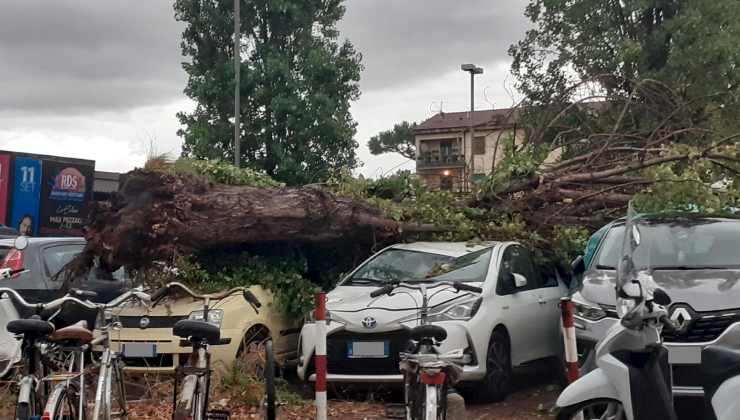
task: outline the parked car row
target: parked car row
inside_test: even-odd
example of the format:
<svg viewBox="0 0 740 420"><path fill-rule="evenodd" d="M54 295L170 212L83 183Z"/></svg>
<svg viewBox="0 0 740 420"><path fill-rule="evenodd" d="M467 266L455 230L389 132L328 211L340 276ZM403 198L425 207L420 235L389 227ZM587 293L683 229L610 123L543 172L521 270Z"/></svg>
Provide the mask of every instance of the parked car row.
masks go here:
<svg viewBox="0 0 740 420"><path fill-rule="evenodd" d="M609 224L592 236L586 251L583 280L573 284L556 270L536 266L529 249L515 242L463 243L425 242L393 245L375 254L342 279L328 295L327 346L329 382L391 384L404 380L399 368L400 353L406 350L412 329L419 324L419 296L410 291L371 296L372 291L400 281L428 282L428 322L445 329L447 338L437 347L440 353L460 349L466 356L461 376L462 388L473 388L482 400L499 400L507 396L512 368L545 358L558 363L563 354L558 303L561 297L571 294L576 306L576 330L583 371L593 369L593 347L618 320L614 290L616 272L624 235L624 222L619 220ZM670 295L669 316L680 328L666 337L673 374L674 394L700 397L703 393L698 375L702 349L711 343L740 347L740 221L732 219L652 216L642 228L643 244L635 258L652 267L656 283ZM279 364L296 363L299 379L315 381L316 322L310 312L302 322L282 316L268 291L253 286L252 291L264 305L258 315L240 297L229 297L214 305L208 320L221 328L221 336L232 339L230 345L213 348L214 365L228 365L253 343L271 336ZM186 297L177 297L151 310L141 306L128 306L116 313L124 327L111 338L115 349L122 351L128 370L171 372L186 361L182 354L189 352L172 333L172 327L177 320L202 318L198 302ZM32 300L43 301L62 295L61 283L55 274L85 247L82 239L33 239L23 253L13 249L11 240L0 240L0 267L24 266L29 270L1 283L19 291ZM96 292L98 301L105 301L130 286L123 270L110 279L94 272L78 286ZM482 289L482 293L454 290L440 282L460 282Z"/></svg>

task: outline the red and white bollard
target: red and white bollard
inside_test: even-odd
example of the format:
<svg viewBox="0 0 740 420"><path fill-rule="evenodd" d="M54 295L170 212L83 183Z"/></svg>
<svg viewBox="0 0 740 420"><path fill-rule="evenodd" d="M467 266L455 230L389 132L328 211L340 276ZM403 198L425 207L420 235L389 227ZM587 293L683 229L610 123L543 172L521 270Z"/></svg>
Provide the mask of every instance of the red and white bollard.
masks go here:
<svg viewBox="0 0 740 420"><path fill-rule="evenodd" d="M580 374L579 370L576 337L574 321L574 314L575 308L574 304L569 297L562 297L560 304L562 318L565 353L565 357L568 383L571 383L578 379Z"/></svg>
<svg viewBox="0 0 740 420"><path fill-rule="evenodd" d="M315 390L316 420L327 420L327 367L326 344L326 333L327 329L326 320L326 293L316 293L316 303L315 316L317 339L316 343L315 356L316 377Z"/></svg>

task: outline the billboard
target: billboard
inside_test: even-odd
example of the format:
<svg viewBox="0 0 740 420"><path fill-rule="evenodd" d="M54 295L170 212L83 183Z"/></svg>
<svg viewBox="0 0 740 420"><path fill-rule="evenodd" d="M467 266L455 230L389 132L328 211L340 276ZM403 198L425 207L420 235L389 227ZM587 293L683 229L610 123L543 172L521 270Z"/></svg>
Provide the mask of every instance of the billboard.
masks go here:
<svg viewBox="0 0 740 420"><path fill-rule="evenodd" d="M82 236L88 212L88 203L93 199L94 165L64 161L44 160L43 167L43 183L41 187L40 232L41 236Z"/></svg>
<svg viewBox="0 0 740 420"><path fill-rule="evenodd" d="M9 196L10 184L10 155L6 154L0 154L0 224L4 224L7 223L10 195Z"/></svg>
<svg viewBox="0 0 740 420"><path fill-rule="evenodd" d="M12 196L12 203L11 222L10 226L19 230L21 234L32 236L37 236L39 231L39 213L41 190L42 163L39 159L24 157L16 157L14 163L14 174Z"/></svg>

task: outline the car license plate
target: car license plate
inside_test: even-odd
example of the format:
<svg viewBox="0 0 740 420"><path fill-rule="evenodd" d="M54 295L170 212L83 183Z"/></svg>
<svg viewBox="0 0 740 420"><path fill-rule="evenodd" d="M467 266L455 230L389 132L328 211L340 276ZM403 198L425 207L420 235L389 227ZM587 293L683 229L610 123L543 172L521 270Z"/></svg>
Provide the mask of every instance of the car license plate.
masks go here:
<svg viewBox="0 0 740 420"><path fill-rule="evenodd" d="M701 354L702 348L699 346L669 346L669 364L678 364L689 365L700 364L702 359Z"/></svg>
<svg viewBox="0 0 740 420"><path fill-rule="evenodd" d="M349 344L348 349L348 358L385 358L389 357L389 341L383 341L371 342L369 341L356 341Z"/></svg>
<svg viewBox="0 0 740 420"><path fill-rule="evenodd" d="M122 352L124 357L139 358L150 358L156 356L156 344L148 343L122 343Z"/></svg>

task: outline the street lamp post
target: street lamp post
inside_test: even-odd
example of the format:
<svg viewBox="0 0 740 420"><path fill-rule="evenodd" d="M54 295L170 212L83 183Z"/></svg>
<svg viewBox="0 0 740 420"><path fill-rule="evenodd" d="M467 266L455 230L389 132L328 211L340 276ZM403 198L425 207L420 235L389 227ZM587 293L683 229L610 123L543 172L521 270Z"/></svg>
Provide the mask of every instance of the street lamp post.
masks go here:
<svg viewBox="0 0 740 420"><path fill-rule="evenodd" d="M473 64L461 64L461 70L470 73L470 115L469 113L471 139L470 143L472 152L473 144L475 138L475 134L473 122L473 113L475 108L474 99L474 85L475 75L483 74L484 69ZM468 177L464 175L463 178L463 189L468 190ZM465 156L465 142L463 137L463 156ZM472 154L471 152L471 163L472 165ZM467 167L463 169L467 171ZM466 167L468 163L466 162Z"/></svg>
<svg viewBox="0 0 740 420"><path fill-rule="evenodd" d="M474 81L475 75L482 74L484 72L483 68L477 66L473 64L461 64L461 70L465 71L470 73L470 82L471 86L470 91L470 105L471 119L472 117L472 112L474 112Z"/></svg>
<svg viewBox="0 0 740 420"><path fill-rule="evenodd" d="M239 168L240 165L240 69L241 65L240 52L241 47L240 20L240 0L234 0L234 62L235 78L234 101L235 108L234 115L234 165Z"/></svg>

